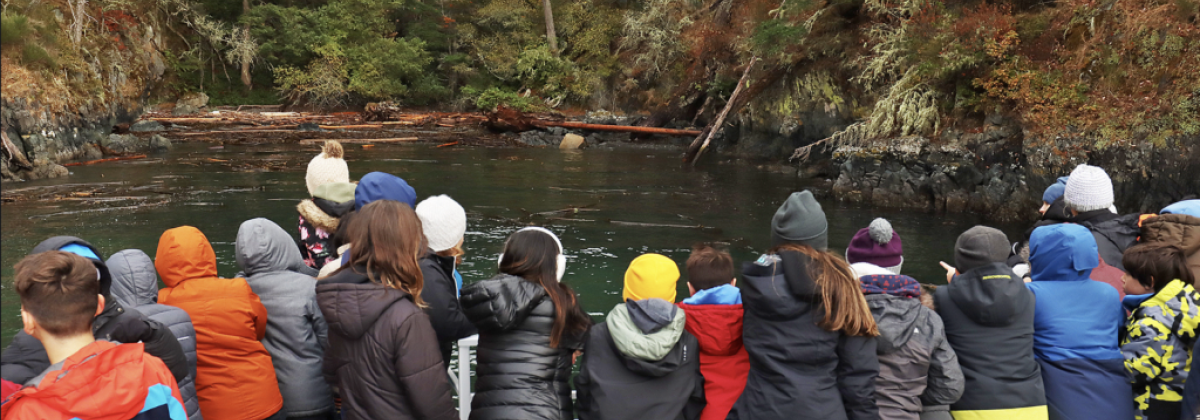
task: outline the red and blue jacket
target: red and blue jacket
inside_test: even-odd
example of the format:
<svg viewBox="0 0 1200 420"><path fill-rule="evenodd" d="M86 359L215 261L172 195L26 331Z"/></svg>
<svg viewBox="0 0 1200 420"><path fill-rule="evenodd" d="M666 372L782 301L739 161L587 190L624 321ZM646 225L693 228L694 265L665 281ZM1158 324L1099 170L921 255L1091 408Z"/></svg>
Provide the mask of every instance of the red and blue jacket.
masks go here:
<svg viewBox="0 0 1200 420"><path fill-rule="evenodd" d="M1034 315L1034 357L1041 367L1050 420L1132 419L1135 414L1118 339L1125 313L1114 287L1088 278L1101 263L1095 239L1088 229L1076 224L1060 224L1036 228L1030 239L1030 257L1032 282L1027 285L1036 297Z"/></svg>
<svg viewBox="0 0 1200 420"><path fill-rule="evenodd" d="M0 420L187 420L179 390L173 376L160 359L146 354L142 343L120 344L104 341L96 341L80 350L59 364L53 366L4 401L0 409Z"/></svg>

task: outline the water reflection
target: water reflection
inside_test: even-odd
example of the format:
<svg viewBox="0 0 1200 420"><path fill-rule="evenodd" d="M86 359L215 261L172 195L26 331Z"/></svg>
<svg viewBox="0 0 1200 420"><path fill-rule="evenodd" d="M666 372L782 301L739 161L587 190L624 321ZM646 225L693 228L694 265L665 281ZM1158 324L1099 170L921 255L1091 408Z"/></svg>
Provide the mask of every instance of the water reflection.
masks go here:
<svg viewBox="0 0 1200 420"><path fill-rule="evenodd" d="M597 316L619 302L624 269L640 253L659 252L683 264L694 242L719 242L727 245L738 261L749 261L769 245L769 221L780 202L791 192L804 187L792 173L768 172L739 164L711 163L696 169L679 165L679 151L640 149L561 151L554 149L437 148L416 146L380 145L371 149L345 148L353 179L372 171L386 171L405 178L422 197L448 193L465 207L470 222L465 241L466 256L460 270L469 283L495 274L497 256L507 235L523 225L545 225L559 234L569 255L566 280L579 292L584 309ZM167 229L186 224L198 227L213 243L222 277L237 273L233 242L241 221L266 216L296 235L296 203L306 196L304 173L308 160L318 152L315 146L270 145L252 146L229 145L216 151L201 143L182 143L171 153L153 161L133 161L78 167L70 178L5 185L0 248L0 344L6 344L18 328L19 300L12 291L12 266L37 243L50 236L68 234L86 238L107 255L126 248L139 248L154 256L159 235ZM956 234L979 222L973 215L943 215L861 208L823 200L830 224L830 246L840 253L854 232L875 217L888 217L905 242L905 273L927 282L938 282L944 276L936 261L950 259ZM679 296L686 296L686 285L680 283ZM1016 234L1022 228L1010 226L1005 230Z"/></svg>

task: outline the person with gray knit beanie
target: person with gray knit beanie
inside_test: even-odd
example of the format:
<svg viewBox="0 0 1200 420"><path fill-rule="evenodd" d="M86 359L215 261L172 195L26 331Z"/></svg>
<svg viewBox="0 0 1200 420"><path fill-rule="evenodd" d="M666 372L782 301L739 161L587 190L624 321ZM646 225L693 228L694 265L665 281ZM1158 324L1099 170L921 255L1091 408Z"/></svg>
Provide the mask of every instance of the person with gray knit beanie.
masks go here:
<svg viewBox="0 0 1200 420"><path fill-rule="evenodd" d="M826 251L828 242L828 224L821 206L810 191L806 190L801 192L793 193L788 198L778 209L772 219L772 241L775 246L791 243L806 245L821 251Z"/></svg>

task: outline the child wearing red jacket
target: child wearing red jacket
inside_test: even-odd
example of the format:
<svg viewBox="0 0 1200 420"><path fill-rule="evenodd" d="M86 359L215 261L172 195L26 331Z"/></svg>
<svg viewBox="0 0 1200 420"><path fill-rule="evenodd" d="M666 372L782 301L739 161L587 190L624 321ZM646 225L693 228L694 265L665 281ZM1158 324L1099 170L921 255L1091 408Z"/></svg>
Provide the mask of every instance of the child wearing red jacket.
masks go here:
<svg viewBox="0 0 1200 420"><path fill-rule="evenodd" d="M705 380L705 393L707 404L701 415L701 420L723 420L742 393L746 383L749 370L749 358L742 341L743 310L740 292L735 284L733 260L729 253L704 245L695 246L686 264L690 297L677 305L684 310L686 317L685 329L699 340L701 372Z"/></svg>
<svg viewBox="0 0 1200 420"><path fill-rule="evenodd" d="M101 420L121 420L135 418L149 420L187 420L180 393L172 374L160 359L146 354L142 343L121 344L96 340L92 333L93 318L104 309L105 299L100 293L99 272L87 258L63 251L48 251L28 256L17 264L14 287L21 298L23 329L43 344L52 365L6 399L0 407L0 420L30 419L51 420L82 418Z"/></svg>

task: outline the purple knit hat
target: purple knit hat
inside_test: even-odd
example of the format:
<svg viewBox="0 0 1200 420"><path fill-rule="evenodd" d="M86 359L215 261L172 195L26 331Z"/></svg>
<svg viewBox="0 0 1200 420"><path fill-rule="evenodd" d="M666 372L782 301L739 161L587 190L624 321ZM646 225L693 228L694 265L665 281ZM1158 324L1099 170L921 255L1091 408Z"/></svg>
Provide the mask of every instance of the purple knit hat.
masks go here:
<svg viewBox="0 0 1200 420"><path fill-rule="evenodd" d="M901 238L894 231L889 222L882 218L877 218L866 228L860 229L851 240L846 251L846 258L849 263L869 263L899 274L903 261L903 251Z"/></svg>

